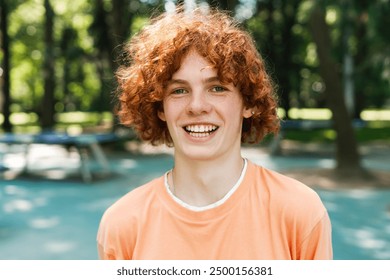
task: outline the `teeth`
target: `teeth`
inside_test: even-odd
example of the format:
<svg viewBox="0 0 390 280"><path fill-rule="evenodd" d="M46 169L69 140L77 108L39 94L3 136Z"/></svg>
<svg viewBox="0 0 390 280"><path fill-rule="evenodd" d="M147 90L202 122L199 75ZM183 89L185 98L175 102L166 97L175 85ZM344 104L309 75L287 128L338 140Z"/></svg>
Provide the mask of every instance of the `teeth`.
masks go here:
<svg viewBox="0 0 390 280"><path fill-rule="evenodd" d="M206 137L211 134L209 133L211 132L205 133L200 133L190 132L189 134L194 137L199 138Z"/></svg>
<svg viewBox="0 0 390 280"><path fill-rule="evenodd" d="M189 125L185 127L185 130L192 133L208 133L216 130L217 128L217 126L213 125Z"/></svg>

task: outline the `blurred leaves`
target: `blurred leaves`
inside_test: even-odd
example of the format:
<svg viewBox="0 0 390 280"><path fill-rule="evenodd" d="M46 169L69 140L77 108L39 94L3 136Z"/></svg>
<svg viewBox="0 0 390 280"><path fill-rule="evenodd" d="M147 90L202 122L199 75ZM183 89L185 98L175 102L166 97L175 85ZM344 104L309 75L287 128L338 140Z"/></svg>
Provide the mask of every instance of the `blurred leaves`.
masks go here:
<svg viewBox="0 0 390 280"><path fill-rule="evenodd" d="M149 17L164 9L164 0L103 0L55 1L51 2L55 14L54 25L55 90L56 112L83 111L112 111L112 94L115 89L114 71L121 59L121 46L125 42L147 22ZM316 50L307 27L307 21L315 0L264 0L260 1L242 0L240 1L212 1L214 5L229 8L237 12L237 17L243 20L244 26L252 33L272 75L278 84L282 107L286 109L297 107L325 107L324 84L319 74ZM355 63L354 79L356 91L357 115L365 108L380 108L389 105L390 91L390 23L390 5L388 0L357 1L342 1L329 0L321 2L326 6L326 19L330 27L334 56L340 65L340 76L342 76L342 58L345 50L344 41L345 24L349 24L353 34L347 42ZM44 97L43 74L43 63L45 55L44 42L44 18L45 10L43 0L1 0L8 4L8 34L10 38L12 112L36 112ZM1 62L4 54L0 52Z"/></svg>

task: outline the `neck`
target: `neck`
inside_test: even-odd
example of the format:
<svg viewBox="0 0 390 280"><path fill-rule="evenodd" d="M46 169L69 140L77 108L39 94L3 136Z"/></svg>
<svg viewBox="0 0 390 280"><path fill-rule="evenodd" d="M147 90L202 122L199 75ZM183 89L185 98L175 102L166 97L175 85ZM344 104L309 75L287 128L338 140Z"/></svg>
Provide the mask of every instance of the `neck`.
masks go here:
<svg viewBox="0 0 390 280"><path fill-rule="evenodd" d="M234 158L210 161L186 161L175 158L175 166L169 179L172 192L180 199L188 204L195 206L203 206L208 205L217 201L224 197L228 193L238 180L240 178L244 165L244 161L240 154Z"/></svg>

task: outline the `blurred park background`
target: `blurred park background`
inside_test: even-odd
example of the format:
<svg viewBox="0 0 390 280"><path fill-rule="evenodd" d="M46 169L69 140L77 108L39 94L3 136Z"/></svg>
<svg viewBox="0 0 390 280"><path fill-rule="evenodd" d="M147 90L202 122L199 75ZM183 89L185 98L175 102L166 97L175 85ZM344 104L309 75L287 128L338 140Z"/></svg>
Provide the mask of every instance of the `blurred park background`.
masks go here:
<svg viewBox="0 0 390 280"><path fill-rule="evenodd" d="M115 117L115 70L127 60L122 54L123 44L147 22L151 15L173 8L177 3L184 3L188 8L214 6L229 10L253 36L272 76L278 86L282 131L278 137L270 136L257 146L244 147L245 155L256 162L295 177L316 188L328 209L333 222L335 259L390 259L390 16L389 0L221 0L217 1L131 0L0 0L0 173L0 259L96 259L95 236L99 220L105 208L127 191L153 178L161 175L172 166L171 152L163 148L158 149L140 144L132 131L119 125ZM35 141L37 136L48 132L56 136L55 140ZM90 140L95 135L108 137Z"/></svg>

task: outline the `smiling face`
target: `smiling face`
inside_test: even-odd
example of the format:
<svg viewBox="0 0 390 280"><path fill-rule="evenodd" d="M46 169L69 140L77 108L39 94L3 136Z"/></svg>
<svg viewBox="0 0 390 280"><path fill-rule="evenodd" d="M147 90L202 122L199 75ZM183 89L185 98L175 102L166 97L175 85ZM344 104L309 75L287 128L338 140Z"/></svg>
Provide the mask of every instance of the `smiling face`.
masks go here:
<svg viewBox="0 0 390 280"><path fill-rule="evenodd" d="M166 89L166 96L163 101L163 111L159 112L159 118L166 122L175 148L175 156L193 160L212 160L218 158L228 159L230 155L240 155L242 120L251 116L251 110L244 108L240 91L232 84L222 84L219 80L216 69L212 68L206 59L192 51L183 60L180 68L173 76Z"/></svg>

